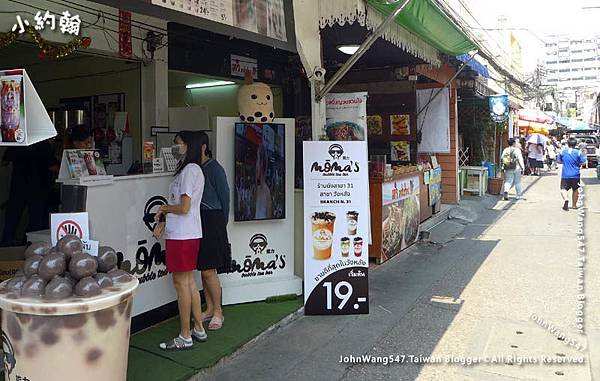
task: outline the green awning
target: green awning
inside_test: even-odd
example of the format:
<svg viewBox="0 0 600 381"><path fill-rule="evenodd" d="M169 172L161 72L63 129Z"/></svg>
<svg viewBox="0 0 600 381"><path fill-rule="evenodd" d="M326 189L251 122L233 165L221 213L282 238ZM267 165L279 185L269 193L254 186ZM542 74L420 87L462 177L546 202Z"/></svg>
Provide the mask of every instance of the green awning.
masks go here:
<svg viewBox="0 0 600 381"><path fill-rule="evenodd" d="M411 0L408 4L396 19L396 23L413 33L440 51L450 55L456 56L477 49L476 44L469 39L469 37L446 16L443 11L434 4L432 0ZM399 4L388 4L383 0L368 0L368 4L385 15L389 15Z"/></svg>

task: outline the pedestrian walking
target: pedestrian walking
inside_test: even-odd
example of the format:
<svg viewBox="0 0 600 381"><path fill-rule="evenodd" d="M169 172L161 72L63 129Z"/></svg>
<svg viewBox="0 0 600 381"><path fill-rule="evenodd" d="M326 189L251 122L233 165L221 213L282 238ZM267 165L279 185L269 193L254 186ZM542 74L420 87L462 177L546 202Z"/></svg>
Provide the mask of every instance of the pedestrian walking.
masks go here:
<svg viewBox="0 0 600 381"><path fill-rule="evenodd" d="M546 147L545 146L546 158L548 167L548 171L556 168L556 157L557 153L556 148L553 143L552 141L548 141Z"/></svg>
<svg viewBox="0 0 600 381"><path fill-rule="evenodd" d="M169 204L161 206L154 219L159 223L164 217L167 225L162 225L165 234L166 252L166 267L168 272L172 273L173 282L176 290L180 322L180 334L174 338L159 344L160 349L167 351L175 351L189 349L193 346L193 339L202 342L208 339L202 324L200 296L193 274L196 269L202 236L202 228L200 212L200 206L203 194L205 180L201 166L201 157L202 141L198 132L183 131L177 134L175 141L178 153L182 158L179 163L174 178L169 188ZM157 238L163 234L160 229L154 233ZM194 321L194 327L190 328L191 317Z"/></svg>
<svg viewBox="0 0 600 381"><path fill-rule="evenodd" d="M586 141L581 141L578 146L579 151L582 152L585 157L585 161L583 165L587 170L588 166L587 151L587 146L585 142Z"/></svg>
<svg viewBox="0 0 600 381"><path fill-rule="evenodd" d="M198 268L201 272L202 282L204 289L207 308L202 316L202 321L209 321L208 330L216 330L222 328L224 321L222 306L222 297L220 281L218 274L231 272L231 252L226 227L228 222L230 206L230 191L224 169L212 156L209 147L209 141L207 133L201 132L202 167L205 177L204 191L200 209L203 232L203 236L201 248L198 258Z"/></svg>
<svg viewBox="0 0 600 381"><path fill-rule="evenodd" d="M580 181L580 170L586 159L584 154L576 148L577 146L577 140L574 138L569 138L568 143L568 148L564 149L557 157L557 162L562 163L561 182L560 187L563 200L563 210L568 211L568 192L572 190L572 206L576 207L578 199L578 192Z"/></svg>
<svg viewBox="0 0 600 381"><path fill-rule="evenodd" d="M540 168L543 168L543 162L544 154L543 145L534 143L528 143L528 158L529 166L533 175L540 176Z"/></svg>
<svg viewBox="0 0 600 381"><path fill-rule="evenodd" d="M503 196L504 200L508 200L508 193L514 184L517 193L516 200L523 199L522 193L521 176L525 167L521 149L513 137L508 140L508 147L504 149L501 157L502 167L505 173L505 180L503 188Z"/></svg>

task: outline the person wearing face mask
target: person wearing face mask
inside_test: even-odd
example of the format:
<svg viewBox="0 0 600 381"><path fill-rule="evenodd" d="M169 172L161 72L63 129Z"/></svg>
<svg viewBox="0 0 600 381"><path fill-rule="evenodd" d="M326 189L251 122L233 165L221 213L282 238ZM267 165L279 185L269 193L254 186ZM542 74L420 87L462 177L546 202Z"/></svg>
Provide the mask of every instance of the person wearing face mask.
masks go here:
<svg viewBox="0 0 600 381"><path fill-rule="evenodd" d="M193 346L193 340L202 342L207 340L207 335L202 324L200 297L193 273L197 265L202 236L202 226L200 212L200 206L203 194L205 181L201 165L202 140L198 132L183 131L177 134L175 141L178 146L175 150L182 156L169 189L168 205L162 205L156 215L155 220L159 223L154 236L160 238L164 232L166 247L166 261L167 271L172 273L174 285L177 293L180 322L180 334L174 338L159 344L160 349L167 351L175 351L189 349ZM194 327L190 328L191 317L194 321ZM166 221L162 223L163 216Z"/></svg>
<svg viewBox="0 0 600 381"><path fill-rule="evenodd" d="M231 268L231 254L226 227L228 221L230 204L230 191L224 169L217 161L213 159L209 149L209 139L206 133L200 131L202 151L202 168L206 179L201 206L201 215L203 231L203 240L201 249L198 259L198 268L201 272L202 281L204 288L207 308L203 315L203 321L209 321L208 330L216 330L222 328L224 320L221 304L221 287L218 274L230 272Z"/></svg>

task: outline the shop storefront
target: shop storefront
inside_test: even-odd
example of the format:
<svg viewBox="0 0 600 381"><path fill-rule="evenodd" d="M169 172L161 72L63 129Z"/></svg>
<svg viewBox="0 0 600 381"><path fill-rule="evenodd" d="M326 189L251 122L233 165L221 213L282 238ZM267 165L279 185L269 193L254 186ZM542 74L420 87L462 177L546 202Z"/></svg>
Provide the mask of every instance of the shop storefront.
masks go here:
<svg viewBox="0 0 600 381"><path fill-rule="evenodd" d="M226 19L166 7L162 4L148 5L140 1L129 4L134 12L129 37L133 41L129 59L120 58L123 20L120 11L107 2L101 6L91 3L79 7L84 23L93 24L91 7L100 7L110 21L106 30L92 36L89 49L71 54L67 59L37 62L36 52L27 46L15 45L15 51L26 50L23 54L3 55L1 67L23 67L29 72L46 108L57 115L56 123L60 138L70 126L61 115L68 115L69 121L88 125L99 154L104 154L106 144L107 157L101 156L96 163L106 167L106 176L74 176L68 172L59 174L61 200L54 210L65 213L88 212L91 238L114 247L118 252L122 266L138 278L140 285L133 304L134 330L150 325L176 311L175 293L165 266L164 242L152 238L154 212L166 201L172 174L165 159L162 171L151 162L169 151L176 133L183 130L201 130L209 133L213 155L225 168L231 192L232 205L228 228L232 248L233 272L221 276L224 304L248 302L286 294L301 294L301 280L294 275L294 242L288 238L294 235L294 203L293 180L293 161L285 159L294 156L294 119L284 118L288 91L285 87L289 56L295 51L292 7L286 2L263 2L256 8L242 10L230 2L232 10ZM262 162L272 201L268 212L251 208L246 212L249 201L243 197L250 191L248 183ZM250 102L256 88L264 92L271 111L260 117L253 112L243 125L238 110L238 92L245 88ZM21 241L49 241L53 231L23 227L19 231ZM120 138L124 136L122 153L130 160L116 163L116 155L110 150L113 132ZM244 83L246 71L257 82L268 83L265 87ZM168 24L148 15L181 22ZM267 160L257 160L257 151L263 152ZM125 127L117 135L115 123ZM14 13L7 23L13 26ZM82 34L90 33L87 28L82 28ZM188 25L201 25L201 30ZM254 141L250 137L264 137Z"/></svg>
<svg viewBox="0 0 600 381"><path fill-rule="evenodd" d="M350 69L325 98L326 129L316 138L328 140L367 140L370 165L371 246L368 255L378 263L386 261L418 240L419 225L440 210L441 203L458 203L457 102L455 76L457 68L440 62L441 53L465 53L474 48L473 44L436 9L427 8L431 19L435 19L446 28L444 34L428 29L427 23L411 24L416 6L412 1ZM369 31L377 28L396 6L376 1L340 1L321 7L320 23L326 83L368 36ZM348 96L364 100L366 107L364 130L360 131L361 121L348 118L339 121L331 117L332 106L343 104Z"/></svg>

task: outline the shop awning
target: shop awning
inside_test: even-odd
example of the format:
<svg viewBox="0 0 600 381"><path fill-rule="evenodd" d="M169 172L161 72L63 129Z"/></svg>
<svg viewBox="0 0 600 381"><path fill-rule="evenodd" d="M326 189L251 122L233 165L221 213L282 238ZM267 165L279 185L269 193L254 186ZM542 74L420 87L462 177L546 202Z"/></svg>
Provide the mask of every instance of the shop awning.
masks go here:
<svg viewBox="0 0 600 381"><path fill-rule="evenodd" d="M396 23L402 26L422 39L427 42L440 51L455 56L467 53L478 48L476 44L470 40L466 34L448 18L444 12L430 0L411 0L406 7L396 19ZM368 0L368 4L385 15L391 14L399 3L390 3L384 0Z"/></svg>
<svg viewBox="0 0 600 381"><path fill-rule="evenodd" d="M485 66L475 58L471 59L471 56L468 54L464 54L462 55L456 56L457 59L462 62L467 64L470 68L485 78L490 78L490 75L487 67Z"/></svg>

